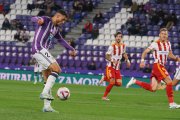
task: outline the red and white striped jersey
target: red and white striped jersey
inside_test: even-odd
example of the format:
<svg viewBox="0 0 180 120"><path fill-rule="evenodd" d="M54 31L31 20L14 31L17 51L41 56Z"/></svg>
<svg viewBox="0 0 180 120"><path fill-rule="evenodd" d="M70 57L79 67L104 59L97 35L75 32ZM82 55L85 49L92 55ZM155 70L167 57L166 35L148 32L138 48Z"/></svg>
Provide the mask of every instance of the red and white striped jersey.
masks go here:
<svg viewBox="0 0 180 120"><path fill-rule="evenodd" d="M158 41L152 43L148 48L155 51L153 51L153 56L155 60L154 63L160 63L161 65L165 65L168 57L169 52L172 50L171 47L171 43L168 41L164 42L160 42L160 40L156 40Z"/></svg>
<svg viewBox="0 0 180 120"><path fill-rule="evenodd" d="M125 53L126 48L125 44L121 43L119 44L113 43L110 47L109 45L108 51L105 53L111 55L111 60L111 61L109 61L107 61L107 65L108 67L112 67L116 69L117 70L119 70L120 66L120 62L122 58L122 54ZM114 62L110 62L115 60L117 63L115 64L112 63Z"/></svg>

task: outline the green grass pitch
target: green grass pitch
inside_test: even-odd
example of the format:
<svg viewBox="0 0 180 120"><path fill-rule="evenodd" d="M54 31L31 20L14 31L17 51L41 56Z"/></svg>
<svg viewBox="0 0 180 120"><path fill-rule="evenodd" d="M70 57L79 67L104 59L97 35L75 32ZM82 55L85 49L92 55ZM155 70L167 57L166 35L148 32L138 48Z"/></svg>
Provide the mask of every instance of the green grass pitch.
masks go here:
<svg viewBox="0 0 180 120"><path fill-rule="evenodd" d="M149 92L142 89L134 88L125 89L124 87L114 87L111 92L109 97L112 101L102 101L101 98L104 92L105 87L81 85L76 85L56 84L53 88L53 94L55 95L58 88L62 86L65 86L69 88L71 93L71 96L69 100L65 101L58 100L57 98L53 101L52 105L55 109L59 111L59 113L43 113L41 110L44 102L39 99L39 95L43 87L42 82L35 85L31 82L14 81L4 80L0 80L0 120L180 120L180 109L174 109L172 110L168 108L168 104L165 92L165 90L161 90L154 93ZM180 103L180 92L174 92L175 100L178 103Z"/></svg>

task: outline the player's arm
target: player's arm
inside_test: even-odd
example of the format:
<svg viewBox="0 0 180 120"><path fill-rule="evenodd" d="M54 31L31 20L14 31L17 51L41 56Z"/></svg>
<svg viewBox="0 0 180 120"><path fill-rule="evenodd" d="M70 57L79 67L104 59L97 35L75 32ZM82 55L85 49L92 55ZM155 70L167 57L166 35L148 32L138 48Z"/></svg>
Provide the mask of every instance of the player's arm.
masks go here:
<svg viewBox="0 0 180 120"><path fill-rule="evenodd" d="M180 62L180 58L175 56L172 52L171 50L168 55L168 59L169 58L175 61Z"/></svg>
<svg viewBox="0 0 180 120"><path fill-rule="evenodd" d="M31 20L32 22L36 22L39 26L40 25L44 24L44 18L42 17L32 17Z"/></svg>
<svg viewBox="0 0 180 120"><path fill-rule="evenodd" d="M69 42L68 44L64 38L63 40L63 38L60 34L60 32L58 32L55 36L55 37L62 46L69 50L70 50L69 53L71 56L76 56L76 52L77 53L75 49L73 47L69 45Z"/></svg>
<svg viewBox="0 0 180 120"><path fill-rule="evenodd" d="M67 41L62 38L57 40L59 41L59 43L64 47L69 50L70 50L69 53L71 56L76 56L76 52L77 53L75 49L71 46L70 47L69 43L65 42Z"/></svg>
<svg viewBox="0 0 180 120"><path fill-rule="evenodd" d="M144 60L148 52L149 53L151 50L152 49L148 48L144 50L141 56L140 68L146 67L145 66L145 60Z"/></svg>

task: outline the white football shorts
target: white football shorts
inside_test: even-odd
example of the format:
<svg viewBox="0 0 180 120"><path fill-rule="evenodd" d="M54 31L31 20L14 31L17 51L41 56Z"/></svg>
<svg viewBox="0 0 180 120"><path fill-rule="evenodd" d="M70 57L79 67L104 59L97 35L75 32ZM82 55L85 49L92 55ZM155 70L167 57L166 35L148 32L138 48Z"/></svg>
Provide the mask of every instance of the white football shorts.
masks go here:
<svg viewBox="0 0 180 120"><path fill-rule="evenodd" d="M43 69L42 66L37 63L34 65L34 72L42 72Z"/></svg>
<svg viewBox="0 0 180 120"><path fill-rule="evenodd" d="M52 63L57 62L56 60L47 49L43 48L43 49L39 51L39 52L34 54L33 56L41 67L42 67L42 70L46 70Z"/></svg>
<svg viewBox="0 0 180 120"><path fill-rule="evenodd" d="M176 69L176 72L174 76L175 79L180 80L180 67Z"/></svg>

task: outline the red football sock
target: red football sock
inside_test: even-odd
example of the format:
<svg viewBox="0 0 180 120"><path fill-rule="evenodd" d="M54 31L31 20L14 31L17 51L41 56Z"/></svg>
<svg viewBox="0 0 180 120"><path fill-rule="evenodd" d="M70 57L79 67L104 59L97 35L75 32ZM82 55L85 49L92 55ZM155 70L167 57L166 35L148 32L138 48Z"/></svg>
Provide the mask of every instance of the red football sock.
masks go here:
<svg viewBox="0 0 180 120"><path fill-rule="evenodd" d="M174 101L173 92L172 83L168 84L167 84L166 88L166 92L168 99L169 103L173 103Z"/></svg>
<svg viewBox="0 0 180 120"><path fill-rule="evenodd" d="M149 91L154 92L152 89L151 84L137 80L136 80L135 84L136 84L141 87Z"/></svg>
<svg viewBox="0 0 180 120"><path fill-rule="evenodd" d="M111 90L114 85L113 84L109 84L106 88L105 93L104 91L104 96L102 97L106 97Z"/></svg>

